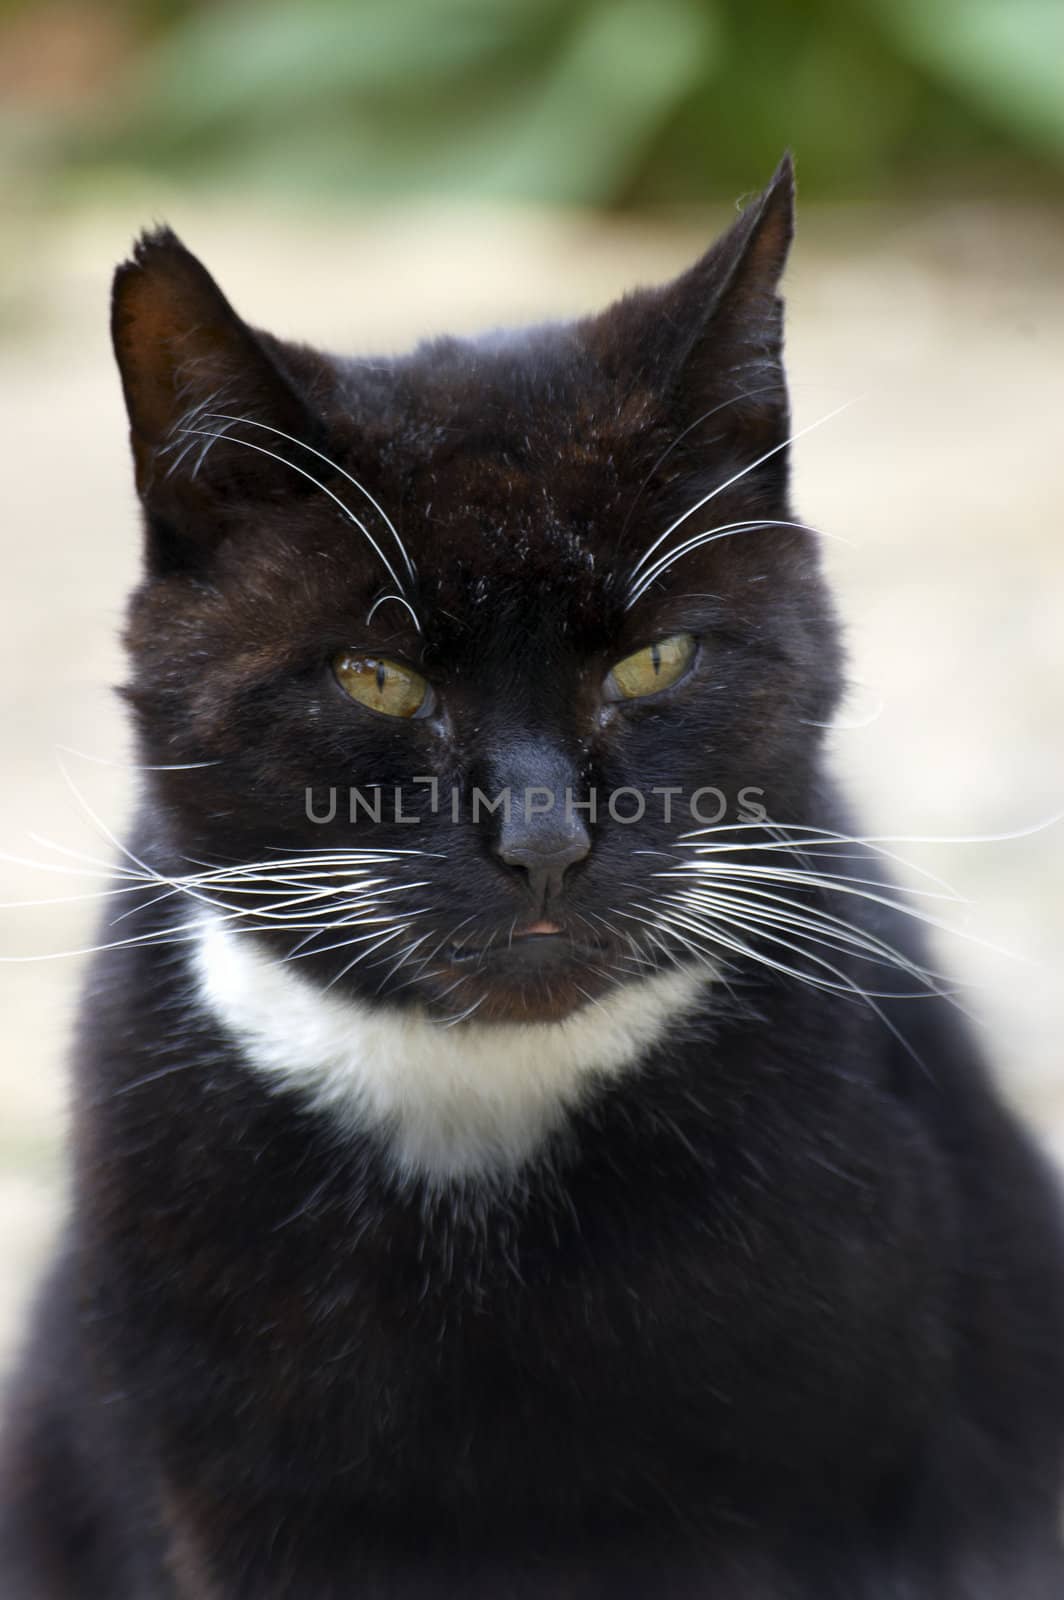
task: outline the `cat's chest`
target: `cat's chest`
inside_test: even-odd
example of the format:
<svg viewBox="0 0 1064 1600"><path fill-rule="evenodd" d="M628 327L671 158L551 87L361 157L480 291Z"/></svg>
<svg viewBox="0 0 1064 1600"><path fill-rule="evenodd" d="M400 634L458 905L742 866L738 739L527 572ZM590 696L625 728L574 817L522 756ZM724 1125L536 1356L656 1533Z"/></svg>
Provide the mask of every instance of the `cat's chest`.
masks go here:
<svg viewBox="0 0 1064 1600"><path fill-rule="evenodd" d="M683 966L625 985L559 1023L440 1025L418 1011L400 1011L346 998L318 987L215 920L205 919L192 964L197 1001L234 1041L245 1065L269 1089L291 1091L342 1125L381 1139L399 1178L437 1182L493 1180L519 1170L597 1087L627 1075L698 1006L708 992L707 968Z"/></svg>

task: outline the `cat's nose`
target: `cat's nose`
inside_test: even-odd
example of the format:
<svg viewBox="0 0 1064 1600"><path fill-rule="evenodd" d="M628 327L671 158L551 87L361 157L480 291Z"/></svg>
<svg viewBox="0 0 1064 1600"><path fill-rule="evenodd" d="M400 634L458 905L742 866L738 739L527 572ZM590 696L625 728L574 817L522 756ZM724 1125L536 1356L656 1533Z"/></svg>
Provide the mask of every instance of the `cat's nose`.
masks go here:
<svg viewBox="0 0 1064 1600"><path fill-rule="evenodd" d="M496 851L503 862L526 873L530 892L537 907L541 908L561 894L567 870L588 856L592 845L587 828L579 817L570 815L559 818L535 818L531 823L518 815L503 824Z"/></svg>

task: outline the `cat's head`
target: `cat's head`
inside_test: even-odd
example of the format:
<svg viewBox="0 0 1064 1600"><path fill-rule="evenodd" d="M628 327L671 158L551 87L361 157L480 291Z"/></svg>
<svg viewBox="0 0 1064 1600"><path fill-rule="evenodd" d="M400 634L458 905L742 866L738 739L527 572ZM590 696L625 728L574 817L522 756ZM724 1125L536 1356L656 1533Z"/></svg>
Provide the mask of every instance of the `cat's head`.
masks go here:
<svg viewBox="0 0 1064 1600"><path fill-rule="evenodd" d="M130 608L131 698L150 784L152 864L169 873L203 871L195 891L239 926L299 954L302 970L384 1004L421 1004L437 1017L557 1019L654 966L714 955L708 920L677 913L691 831L717 822L737 840L757 810L802 823L839 677L835 629L812 534L796 523L788 501L788 417L777 288L792 234L793 178L786 160L764 192L695 266L663 289L642 290L579 322L426 344L398 359L338 359L248 328L194 257L167 230L146 235L116 277L113 324L146 528L145 575Z"/></svg>

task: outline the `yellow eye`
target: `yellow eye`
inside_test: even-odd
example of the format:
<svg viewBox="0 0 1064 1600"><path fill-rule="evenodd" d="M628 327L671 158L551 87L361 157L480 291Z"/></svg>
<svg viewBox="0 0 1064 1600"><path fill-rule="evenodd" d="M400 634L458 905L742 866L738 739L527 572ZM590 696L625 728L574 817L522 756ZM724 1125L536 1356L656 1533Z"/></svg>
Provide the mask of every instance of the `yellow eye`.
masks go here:
<svg viewBox="0 0 1064 1600"><path fill-rule="evenodd" d="M680 633L653 644L627 657L613 668L609 682L617 698L628 699L641 698L673 685L682 677L693 659L696 647L694 638L690 634Z"/></svg>
<svg viewBox="0 0 1064 1600"><path fill-rule="evenodd" d="M349 696L375 712L394 717L411 718L426 707L431 695L430 686L420 674L409 668L387 659L356 655L343 650L333 660L334 673L341 686Z"/></svg>

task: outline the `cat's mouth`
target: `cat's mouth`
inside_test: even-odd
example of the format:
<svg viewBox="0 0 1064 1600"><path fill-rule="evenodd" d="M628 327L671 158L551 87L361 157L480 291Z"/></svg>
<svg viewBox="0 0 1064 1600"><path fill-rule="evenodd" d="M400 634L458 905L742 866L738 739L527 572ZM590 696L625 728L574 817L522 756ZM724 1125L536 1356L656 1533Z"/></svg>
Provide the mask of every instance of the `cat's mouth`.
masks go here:
<svg viewBox="0 0 1064 1600"><path fill-rule="evenodd" d="M578 939L556 924L542 919L530 925L512 930L505 938L487 941L481 944L455 943L448 948L448 960L455 966L483 966L486 970L498 967L534 967L549 963L601 958L607 951L606 942L584 937Z"/></svg>
<svg viewBox="0 0 1064 1600"><path fill-rule="evenodd" d="M507 931L505 935L479 943L455 943L447 949L447 965L456 978L463 979L460 994L476 1007L476 1015L484 1021L554 1021L569 1015L614 984L602 966L610 954L607 942L575 933L549 920L542 919Z"/></svg>

